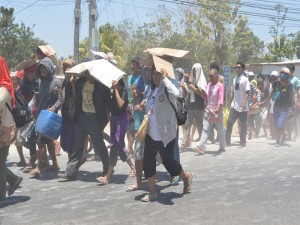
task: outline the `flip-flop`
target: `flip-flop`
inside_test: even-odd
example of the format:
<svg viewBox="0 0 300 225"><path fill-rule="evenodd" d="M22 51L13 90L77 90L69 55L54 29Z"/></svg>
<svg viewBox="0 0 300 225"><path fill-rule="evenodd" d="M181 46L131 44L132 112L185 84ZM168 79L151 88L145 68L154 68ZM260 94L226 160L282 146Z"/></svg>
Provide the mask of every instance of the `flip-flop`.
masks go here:
<svg viewBox="0 0 300 225"><path fill-rule="evenodd" d="M34 169L30 166L28 166L23 169L23 173L29 173Z"/></svg>
<svg viewBox="0 0 300 225"><path fill-rule="evenodd" d="M157 194L151 195L153 194L148 193L150 194L146 194L141 200L143 202L152 202L157 200L158 196Z"/></svg>
<svg viewBox="0 0 300 225"><path fill-rule="evenodd" d="M184 184L183 193L187 193L191 191L192 186L190 185L192 185L193 175L190 171L189 173L189 177L187 182L184 182Z"/></svg>
<svg viewBox="0 0 300 225"><path fill-rule="evenodd" d="M181 144L179 148L179 151L182 152L186 151L186 145L182 144Z"/></svg>
<svg viewBox="0 0 300 225"><path fill-rule="evenodd" d="M98 180L101 185L106 185L110 183L108 180L103 177L97 177L99 178L95 178Z"/></svg>
<svg viewBox="0 0 300 225"><path fill-rule="evenodd" d="M175 176L171 177L170 181L170 185L172 185L176 184L179 180L179 176Z"/></svg>
<svg viewBox="0 0 300 225"><path fill-rule="evenodd" d="M200 155L204 155L204 151L201 147L197 146L194 148L194 151Z"/></svg>
<svg viewBox="0 0 300 225"><path fill-rule="evenodd" d="M45 170L46 172L59 171L60 170L60 166L56 166L52 165L50 166L46 169Z"/></svg>
<svg viewBox="0 0 300 225"><path fill-rule="evenodd" d="M140 190L142 189L135 185L131 185L127 187L126 192L132 192L135 191Z"/></svg>
<svg viewBox="0 0 300 225"><path fill-rule="evenodd" d="M131 177L135 177L136 175L136 171L135 170L131 170L128 176L130 178Z"/></svg>
<svg viewBox="0 0 300 225"><path fill-rule="evenodd" d="M39 178L41 176L40 172L32 170L34 171L31 172L32 178Z"/></svg>

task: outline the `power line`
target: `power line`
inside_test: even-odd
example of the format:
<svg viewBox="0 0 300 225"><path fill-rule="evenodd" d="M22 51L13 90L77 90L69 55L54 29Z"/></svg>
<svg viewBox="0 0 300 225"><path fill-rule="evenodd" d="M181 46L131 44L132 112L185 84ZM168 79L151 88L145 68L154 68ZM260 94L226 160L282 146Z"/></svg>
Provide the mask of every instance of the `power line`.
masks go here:
<svg viewBox="0 0 300 225"><path fill-rule="evenodd" d="M40 1L38 0L29 5L18 11L13 15L15 15L21 12L30 7L36 3Z"/></svg>

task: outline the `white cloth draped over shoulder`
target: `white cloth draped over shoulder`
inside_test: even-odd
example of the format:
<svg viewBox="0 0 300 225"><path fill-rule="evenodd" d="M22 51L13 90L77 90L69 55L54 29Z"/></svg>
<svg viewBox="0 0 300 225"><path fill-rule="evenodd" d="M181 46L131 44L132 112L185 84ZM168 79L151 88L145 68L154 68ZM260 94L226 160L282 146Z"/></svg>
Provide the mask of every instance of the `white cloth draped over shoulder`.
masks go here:
<svg viewBox="0 0 300 225"><path fill-rule="evenodd" d="M193 65L191 73L189 80L193 86L194 85L195 87L199 87L203 90L206 91L207 83L203 70L202 65L199 63L197 63ZM190 89L189 91L190 95L190 102L195 102L195 93L194 91ZM193 73L194 67L196 72L195 79L194 78Z"/></svg>

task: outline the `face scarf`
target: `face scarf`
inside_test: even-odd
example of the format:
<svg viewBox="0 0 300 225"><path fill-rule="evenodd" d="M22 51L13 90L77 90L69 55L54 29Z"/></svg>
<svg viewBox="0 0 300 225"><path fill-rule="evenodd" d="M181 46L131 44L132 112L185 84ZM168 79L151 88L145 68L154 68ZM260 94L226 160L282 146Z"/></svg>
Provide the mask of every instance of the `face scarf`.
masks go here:
<svg viewBox="0 0 300 225"><path fill-rule="evenodd" d="M4 59L0 56L0 86L5 87L7 89L11 96L12 97L11 102L12 107L14 108L15 104L14 90L13 85L8 68L6 63Z"/></svg>

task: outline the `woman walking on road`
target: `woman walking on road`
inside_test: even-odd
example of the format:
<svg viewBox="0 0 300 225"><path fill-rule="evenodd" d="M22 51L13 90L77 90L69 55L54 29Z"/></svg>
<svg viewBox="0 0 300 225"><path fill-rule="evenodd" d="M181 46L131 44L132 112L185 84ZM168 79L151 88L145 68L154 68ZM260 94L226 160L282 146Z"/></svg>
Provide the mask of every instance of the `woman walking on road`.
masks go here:
<svg viewBox="0 0 300 225"><path fill-rule="evenodd" d="M105 176L101 176L96 179L103 185L110 183L111 176L117 163L118 155L123 162L126 161L129 166L131 170L128 177L135 177L135 168L133 164L128 156L126 151L124 138L129 124L129 115L127 111L128 103L128 95L123 78L118 81L113 81L112 84L113 92L113 96L111 101L109 105L109 111L111 112L110 125L110 143L108 147L111 149L110 152L108 172Z"/></svg>
<svg viewBox="0 0 300 225"><path fill-rule="evenodd" d="M173 156L175 140L178 127L177 120L174 110L171 105L170 100L174 106L176 103L176 99L179 94L178 90L168 78L168 75L166 71L162 69L160 73L156 71L155 66L152 69L151 93L149 95L149 99L146 105L146 112L149 113L149 120L148 129L145 141L143 164L144 173L149 185L150 193L145 195L141 200L147 202L156 200L158 197L155 187L156 161L156 155L158 151L162 157L163 164L171 176L181 176L184 182L183 192L186 193L190 191L193 177L192 173L183 171L181 164L176 161ZM168 93L170 101L168 99L166 91Z"/></svg>

